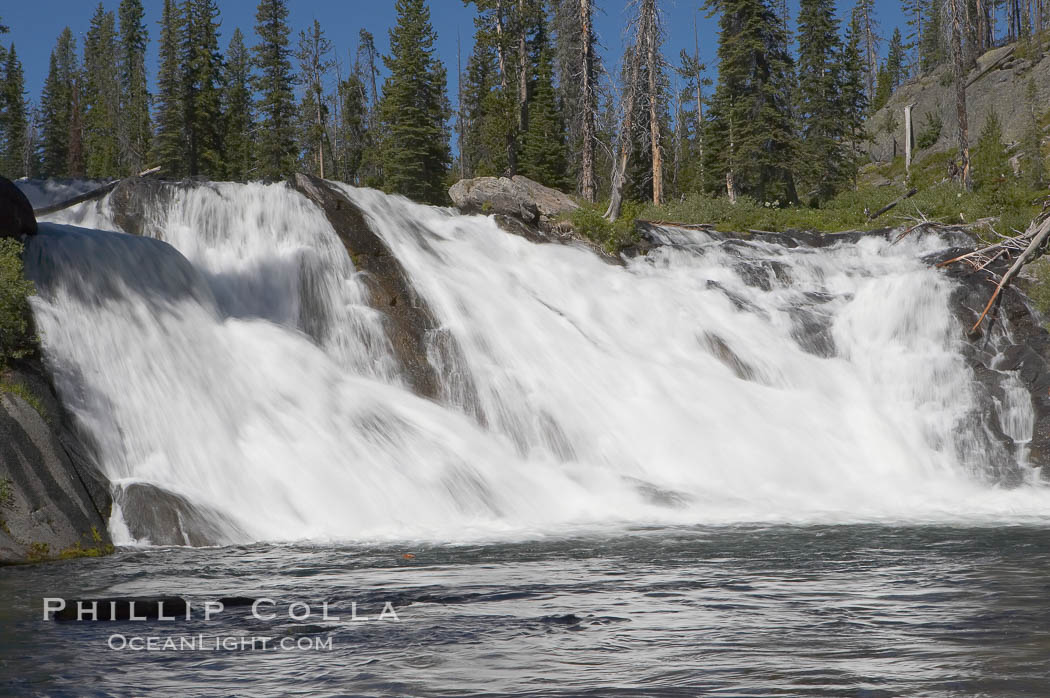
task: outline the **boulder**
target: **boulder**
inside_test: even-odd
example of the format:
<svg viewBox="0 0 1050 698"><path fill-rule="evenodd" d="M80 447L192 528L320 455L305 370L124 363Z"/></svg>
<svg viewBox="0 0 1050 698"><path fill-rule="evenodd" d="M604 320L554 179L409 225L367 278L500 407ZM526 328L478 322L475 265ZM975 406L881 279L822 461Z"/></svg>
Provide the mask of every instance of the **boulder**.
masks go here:
<svg viewBox="0 0 1050 698"><path fill-rule="evenodd" d="M10 180L0 176L0 238L11 238L19 240L26 235L34 235L37 231L37 224L33 208L25 194Z"/></svg>
<svg viewBox="0 0 1050 698"><path fill-rule="evenodd" d="M461 180L450 188L449 194L456 207L465 213L493 214L513 217L527 224L547 229L558 215L578 208L578 204L568 195L519 175L510 178L482 177Z"/></svg>
<svg viewBox="0 0 1050 698"><path fill-rule="evenodd" d="M176 545L197 547L230 544L248 537L231 518L213 508L193 503L179 495L148 483L130 483L115 491L114 501L120 508L131 536L139 541L147 540L154 545Z"/></svg>

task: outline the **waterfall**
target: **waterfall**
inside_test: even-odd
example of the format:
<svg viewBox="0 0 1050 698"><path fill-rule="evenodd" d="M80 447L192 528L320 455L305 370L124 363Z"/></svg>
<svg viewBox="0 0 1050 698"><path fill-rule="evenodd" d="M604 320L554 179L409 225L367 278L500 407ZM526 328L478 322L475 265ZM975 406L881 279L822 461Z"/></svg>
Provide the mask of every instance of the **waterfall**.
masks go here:
<svg viewBox="0 0 1050 698"><path fill-rule="evenodd" d="M52 215L26 249L27 272L41 289L32 306L62 401L97 444L103 469L118 490L142 482L190 501L228 533L223 540L459 539L551 533L574 527L774 521L947 521L1040 516L1049 500L1040 486L1002 487L997 473L1014 469L1031 433L1031 406L1012 382L995 430L981 410L974 377L962 354L963 333L948 307L953 282L918 259L944 245L931 235L892 243L876 237L819 249L734 240L683 229L660 229L662 246L619 267L572 245L537 244L502 231L490 216L464 216L368 190L336 185L364 214L396 259L436 325L427 331L427 355L442 383L436 400L416 396L400 373L381 310L370 305L368 274L357 268L320 206L285 184L179 186L149 206L143 237L122 234L109 197ZM127 531L118 509L112 529ZM1018 442L1004 445L996 430Z"/></svg>

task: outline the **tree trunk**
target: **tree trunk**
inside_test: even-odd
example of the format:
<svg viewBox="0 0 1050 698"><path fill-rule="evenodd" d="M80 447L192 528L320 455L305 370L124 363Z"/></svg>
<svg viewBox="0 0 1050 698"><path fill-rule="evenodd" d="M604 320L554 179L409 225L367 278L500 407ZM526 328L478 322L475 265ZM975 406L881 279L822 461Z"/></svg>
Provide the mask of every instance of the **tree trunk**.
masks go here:
<svg viewBox="0 0 1050 698"><path fill-rule="evenodd" d="M660 127L657 108L658 100L658 88L657 75L659 67L657 49L656 13L655 0L645 0L643 7L643 24L647 42L648 93L652 166L652 189L654 205L659 205L663 199L663 167L660 140Z"/></svg>
<svg viewBox="0 0 1050 698"><path fill-rule="evenodd" d="M519 133L526 134L528 127L528 59L526 38L527 28L525 13L525 0L518 0L518 71L519 75L518 96L519 113L518 118Z"/></svg>
<svg viewBox="0 0 1050 698"><path fill-rule="evenodd" d="M948 0L952 17L951 45L956 91L956 101L958 128L958 144L961 161L961 175L964 188L971 189L968 138L968 128L966 108L966 94L965 73L963 67L962 36L960 0Z"/></svg>
<svg viewBox="0 0 1050 698"><path fill-rule="evenodd" d="M582 73L581 98L584 110L582 128L582 193L585 200L593 203L596 198L595 159L594 141L595 141L593 69L591 14L591 0L580 0L580 16L582 36Z"/></svg>

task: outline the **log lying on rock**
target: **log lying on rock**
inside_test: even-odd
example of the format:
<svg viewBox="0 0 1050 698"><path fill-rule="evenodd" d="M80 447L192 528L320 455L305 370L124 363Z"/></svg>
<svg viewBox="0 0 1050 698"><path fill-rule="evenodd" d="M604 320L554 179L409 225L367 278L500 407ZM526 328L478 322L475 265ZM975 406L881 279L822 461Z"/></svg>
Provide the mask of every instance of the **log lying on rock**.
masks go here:
<svg viewBox="0 0 1050 698"><path fill-rule="evenodd" d="M1024 265L1036 260L1045 253L1048 239L1050 239L1050 212L1045 205L1043 213L1036 217L1023 234L1010 238L939 263L937 267L944 267L954 263L966 263L975 271L985 270L995 261L1015 253L1020 253L1013 263L1000 279L987 303L970 332L975 333L999 298L1001 293L1017 275Z"/></svg>

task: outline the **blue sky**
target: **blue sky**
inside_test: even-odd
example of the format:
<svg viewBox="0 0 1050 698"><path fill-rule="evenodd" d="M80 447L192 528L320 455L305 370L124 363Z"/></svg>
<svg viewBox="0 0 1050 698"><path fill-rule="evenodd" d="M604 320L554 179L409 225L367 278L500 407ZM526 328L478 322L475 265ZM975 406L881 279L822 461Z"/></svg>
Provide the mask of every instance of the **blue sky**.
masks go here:
<svg viewBox="0 0 1050 698"><path fill-rule="evenodd" d="M46 75L49 55L57 37L66 25L77 35L80 49L97 1L89 0L21 0L5 2L0 10L0 21L12 29L2 40L5 44L14 43L25 68L27 89L32 100L37 100ZM374 34L380 54L388 49L388 31L395 21L394 0L290 0L290 23L295 34L318 18L344 64L356 47L359 28L366 28ZM666 34L665 55L674 63L682 47L692 52L694 16L697 22L703 60L714 66L717 46L717 18L707 18L701 7L702 0L660 0ZM437 49L449 72L449 89L454 102L456 85L457 32L460 38L464 66L472 46L474 11L460 0L429 0L433 23L438 35ZM607 66L613 71L621 58L623 29L626 19L626 0L594 0L599 9L596 25ZM241 27L250 46L255 40L253 29L256 0L218 0L222 20L220 42L224 49L235 27ZM148 54L148 71L155 76L158 27L162 6L162 0L144 0L151 42ZM897 24L903 25L899 3L887 0L875 0L883 35L888 37ZM838 0L839 18L847 17L853 2ZM106 9L116 10L120 0L102 0ZM797 0L788 0L792 18L797 14Z"/></svg>

